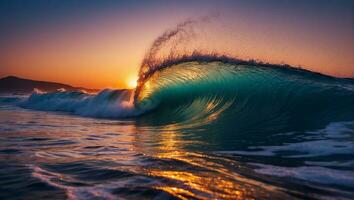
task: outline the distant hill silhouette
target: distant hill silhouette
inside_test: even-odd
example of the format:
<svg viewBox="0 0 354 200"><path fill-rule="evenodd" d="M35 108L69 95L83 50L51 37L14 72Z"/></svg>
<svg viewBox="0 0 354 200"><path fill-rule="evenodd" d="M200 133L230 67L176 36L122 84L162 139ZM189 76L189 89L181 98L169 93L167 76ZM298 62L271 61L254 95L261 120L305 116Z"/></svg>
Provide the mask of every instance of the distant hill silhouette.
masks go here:
<svg viewBox="0 0 354 200"><path fill-rule="evenodd" d="M34 91L34 89L38 89L42 91L49 92L58 91L56 90L64 89L68 91L83 90L89 92L96 92L99 90L95 89L90 89L79 87L75 87L65 84L53 82L39 81L35 80L25 79L13 76L6 76L8 77L1 78L0 81L0 93L30 93Z"/></svg>

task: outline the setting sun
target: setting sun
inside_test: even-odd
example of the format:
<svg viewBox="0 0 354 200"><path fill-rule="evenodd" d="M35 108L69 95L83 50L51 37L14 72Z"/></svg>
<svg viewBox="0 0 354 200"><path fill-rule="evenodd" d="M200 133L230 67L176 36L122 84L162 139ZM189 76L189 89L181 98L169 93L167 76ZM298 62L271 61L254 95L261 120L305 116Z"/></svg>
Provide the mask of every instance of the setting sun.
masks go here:
<svg viewBox="0 0 354 200"><path fill-rule="evenodd" d="M137 78L131 78L130 80L129 78L127 85L129 89L132 89L136 87L137 85Z"/></svg>

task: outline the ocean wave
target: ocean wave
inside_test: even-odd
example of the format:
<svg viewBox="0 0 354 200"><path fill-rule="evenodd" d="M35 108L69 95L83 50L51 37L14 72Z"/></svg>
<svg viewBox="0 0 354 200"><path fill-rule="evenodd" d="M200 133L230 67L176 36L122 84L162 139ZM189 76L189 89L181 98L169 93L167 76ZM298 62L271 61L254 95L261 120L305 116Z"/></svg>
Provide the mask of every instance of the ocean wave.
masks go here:
<svg viewBox="0 0 354 200"><path fill-rule="evenodd" d="M195 20L187 20L179 24L174 28L166 31L154 40L143 59L139 72L138 84L136 90L104 90L96 94L87 94L83 92L75 92L59 91L52 93L35 93L19 105L26 108L49 111L63 111L83 116L113 118L139 117L137 123L157 126L172 125L177 129L211 126L207 128L219 130L222 126L225 132L265 132L269 131L286 132L300 129L304 130L322 128L331 122L354 120L354 80L333 77L283 64L270 64L255 60L244 60L216 52L212 53L202 50L184 51L178 52L193 38L198 38L195 32L198 24L207 23L216 16L208 16Z"/></svg>
<svg viewBox="0 0 354 200"><path fill-rule="evenodd" d="M114 90L106 89L96 94L90 94L79 91L60 91L49 93L34 93L28 97L25 101L19 103L20 107L26 108L45 111L56 111L67 112L83 116L105 118L119 118L135 116L141 113L134 108L131 97L133 91L129 90Z"/></svg>
<svg viewBox="0 0 354 200"><path fill-rule="evenodd" d="M207 56L203 57L199 56L189 60L174 61L172 65L167 65L144 77L135 94L135 107L147 110L154 110L146 114L154 116L142 121L159 121L160 125L172 123L183 128L201 126L212 123L218 123L218 127L232 127L233 131L242 130L283 131L290 131L300 127L309 129L323 127L331 122L340 121L352 121L354 114L354 92L349 88L353 87L351 80L336 78L288 66L274 65L235 60L228 58Z"/></svg>
<svg viewBox="0 0 354 200"><path fill-rule="evenodd" d="M156 125L174 124L178 129L192 128L215 124L219 127L241 131L277 131L282 132L295 130L300 127L307 129L322 127L334 121L354 121L354 96L352 80L336 78L288 66L264 64L253 61L243 61L222 56L202 55L195 55L191 57L183 57L179 60L169 61L149 73L140 78L140 84L136 90L104 90L96 94L89 94L82 92L76 92L60 91L52 93L34 93L20 105L25 108L48 111L62 111L84 116L94 117L113 118L139 117L139 123L144 123Z"/></svg>

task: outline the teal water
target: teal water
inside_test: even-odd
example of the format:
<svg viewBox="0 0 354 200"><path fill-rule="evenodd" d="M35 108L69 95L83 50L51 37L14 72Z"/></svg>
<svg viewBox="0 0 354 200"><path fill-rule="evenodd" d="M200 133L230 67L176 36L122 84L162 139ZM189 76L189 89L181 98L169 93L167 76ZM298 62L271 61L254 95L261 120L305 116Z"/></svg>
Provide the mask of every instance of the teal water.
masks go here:
<svg viewBox="0 0 354 200"><path fill-rule="evenodd" d="M0 101L0 199L231 199L353 199L354 195L354 83L352 79L339 79L295 68L218 60L208 60L204 58L173 63L147 72L140 82L138 90L104 90L97 94L88 94L81 92L35 93L29 96L1 96Z"/></svg>

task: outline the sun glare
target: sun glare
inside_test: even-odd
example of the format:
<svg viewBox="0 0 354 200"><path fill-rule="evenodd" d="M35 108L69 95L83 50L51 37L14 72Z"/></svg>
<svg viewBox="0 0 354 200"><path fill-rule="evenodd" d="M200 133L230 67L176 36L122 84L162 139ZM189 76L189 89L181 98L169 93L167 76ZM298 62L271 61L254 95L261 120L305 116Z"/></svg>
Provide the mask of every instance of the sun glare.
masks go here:
<svg viewBox="0 0 354 200"><path fill-rule="evenodd" d="M129 79L127 84L130 89L132 89L136 87L137 85L137 78L133 78Z"/></svg>

